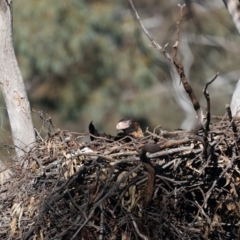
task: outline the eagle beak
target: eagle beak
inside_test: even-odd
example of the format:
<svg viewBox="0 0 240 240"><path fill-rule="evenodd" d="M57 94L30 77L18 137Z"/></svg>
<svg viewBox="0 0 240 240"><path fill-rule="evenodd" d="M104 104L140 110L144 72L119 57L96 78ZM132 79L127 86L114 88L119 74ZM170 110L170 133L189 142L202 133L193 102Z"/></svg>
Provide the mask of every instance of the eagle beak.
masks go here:
<svg viewBox="0 0 240 240"><path fill-rule="evenodd" d="M116 129L119 130L127 129L130 125L130 121L129 120L127 121L121 121L116 125Z"/></svg>

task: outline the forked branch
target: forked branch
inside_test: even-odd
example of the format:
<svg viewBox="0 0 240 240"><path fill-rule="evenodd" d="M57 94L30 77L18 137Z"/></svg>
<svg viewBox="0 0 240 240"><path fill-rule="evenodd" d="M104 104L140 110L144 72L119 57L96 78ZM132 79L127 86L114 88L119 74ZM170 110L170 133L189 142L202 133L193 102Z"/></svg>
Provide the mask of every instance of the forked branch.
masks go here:
<svg viewBox="0 0 240 240"><path fill-rule="evenodd" d="M184 88L190 98L194 108L197 114L198 120L196 127L195 127L193 133L197 133L201 126L202 126L203 116L201 108L196 96L193 90L188 82L184 72L184 69L182 65L177 59L177 54L179 42L180 32L180 26L182 19L182 12L185 5L179 5L181 14L180 13L180 18L178 22L177 23L177 37L175 43L173 47L173 57L162 47L156 42L146 29L143 24L136 9L132 0L129 0L132 9L135 14L138 21L143 31L150 41L151 42L151 46L155 48L169 60L173 65L177 71Z"/></svg>

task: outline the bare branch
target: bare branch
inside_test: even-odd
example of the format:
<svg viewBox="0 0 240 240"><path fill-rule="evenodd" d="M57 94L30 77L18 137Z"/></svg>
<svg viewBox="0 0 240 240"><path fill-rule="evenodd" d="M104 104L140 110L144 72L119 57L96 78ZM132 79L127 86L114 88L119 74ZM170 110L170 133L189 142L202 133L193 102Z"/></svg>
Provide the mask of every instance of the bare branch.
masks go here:
<svg viewBox="0 0 240 240"><path fill-rule="evenodd" d="M132 215L130 213L130 217L131 217L134 228L140 238L144 240L149 240L149 238L141 233L139 230L137 225Z"/></svg>
<svg viewBox="0 0 240 240"><path fill-rule="evenodd" d="M183 17L183 10L185 6L185 4L182 5L178 4L178 5L180 8L180 17L178 21L176 22L177 36L175 43L173 47L173 59L176 59L178 50L179 43L180 37L180 25L182 21Z"/></svg>
<svg viewBox="0 0 240 240"><path fill-rule="evenodd" d="M235 124L234 120L232 116L231 110L229 104L226 104L226 109L228 114L229 120L231 123L232 128L234 133L234 136L235 134L237 138L237 128Z"/></svg>
<svg viewBox="0 0 240 240"><path fill-rule="evenodd" d="M213 78L213 79L208 82L205 86L203 90L203 92L207 102L207 111L206 116L207 120L205 129L207 130L205 131L209 131L210 130L209 127L211 115L210 112L210 99L209 94L207 90L208 86L218 77L219 73L219 71Z"/></svg>
<svg viewBox="0 0 240 240"><path fill-rule="evenodd" d="M177 71L184 88L190 98L194 108L197 114L198 120L197 125L195 128L194 133L198 131L200 129L203 119L202 111L199 103L193 90L187 80L185 75L183 66L178 61L176 57L177 53L176 49L174 55L173 53L174 58L172 58L168 52L157 43L155 41L153 38L146 29L142 23L138 13L134 5L132 0L128 0L135 14L140 26L145 34L149 39L151 43L151 46L155 48L169 60L173 65ZM177 32L179 31L179 27L181 22L181 17L180 15L180 20L177 25ZM178 44L178 39L175 44L175 45L172 47L177 48ZM180 8L181 15L182 14L182 10L184 6L183 4ZM178 32L177 36L177 40L180 34Z"/></svg>

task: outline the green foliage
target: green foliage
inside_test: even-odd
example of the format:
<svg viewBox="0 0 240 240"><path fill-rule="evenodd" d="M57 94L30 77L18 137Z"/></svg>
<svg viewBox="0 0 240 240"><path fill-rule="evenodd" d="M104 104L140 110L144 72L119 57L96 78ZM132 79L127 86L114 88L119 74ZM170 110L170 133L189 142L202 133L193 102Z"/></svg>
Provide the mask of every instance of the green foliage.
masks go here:
<svg viewBox="0 0 240 240"><path fill-rule="evenodd" d="M67 120L78 120L86 110L91 109L95 106L95 114L90 114L92 118L98 118L97 114L103 115L115 110L125 88L133 88L143 90L151 86L154 81L154 77L149 75L146 63L150 59L142 59L141 52L136 48L133 36L125 32L123 26L125 20L119 12L123 10L120 5L114 4L110 1L58 1L43 1L31 2L24 0L14 2L14 41L17 55L26 83L31 86L29 93L32 105L52 111L58 111L60 116ZM151 49L146 50L149 54Z"/></svg>

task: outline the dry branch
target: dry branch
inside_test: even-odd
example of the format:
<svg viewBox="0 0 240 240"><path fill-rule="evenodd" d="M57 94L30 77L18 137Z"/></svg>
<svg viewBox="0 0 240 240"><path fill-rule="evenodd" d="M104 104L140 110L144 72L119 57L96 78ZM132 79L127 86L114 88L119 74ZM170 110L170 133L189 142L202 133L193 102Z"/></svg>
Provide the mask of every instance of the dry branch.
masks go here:
<svg viewBox="0 0 240 240"><path fill-rule="evenodd" d="M202 111L198 100L185 75L183 66L182 65L177 59L177 54L179 42L180 32L180 27L179 29L182 19L182 11L185 5L180 5L179 3L180 11L180 18L176 25L177 27L177 37L175 43L173 47L173 57L165 50L165 46L164 48L159 45L153 38L146 29L143 24L136 9L132 0L129 0L129 2L143 31L145 34L149 39L151 43L151 46L155 48L169 60L177 71L181 81L185 90L189 96L197 115L198 119L197 125L196 126L193 131L193 135L194 133L195 135L202 125L203 117Z"/></svg>

